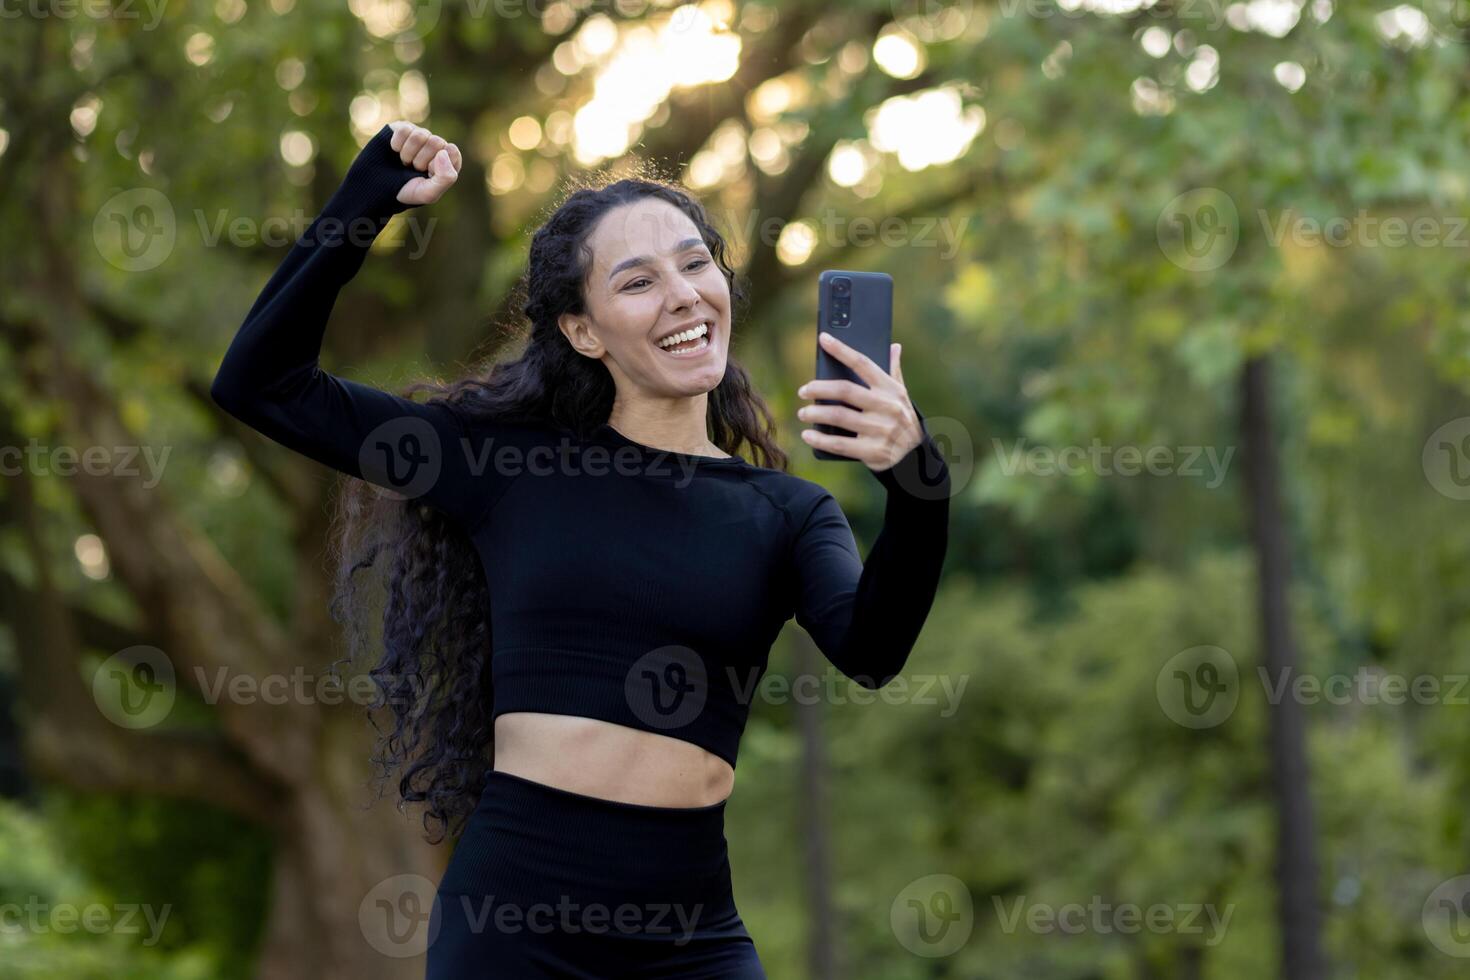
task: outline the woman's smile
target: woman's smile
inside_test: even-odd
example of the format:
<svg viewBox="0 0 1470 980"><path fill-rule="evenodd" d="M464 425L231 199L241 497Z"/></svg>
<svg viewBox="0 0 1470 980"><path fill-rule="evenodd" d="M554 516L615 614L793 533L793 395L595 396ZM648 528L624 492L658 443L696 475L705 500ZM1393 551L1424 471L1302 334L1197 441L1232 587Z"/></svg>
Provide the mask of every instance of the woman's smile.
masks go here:
<svg viewBox="0 0 1470 980"><path fill-rule="evenodd" d="M700 356L703 352L713 349L714 321L710 319L704 319L692 326L677 329L659 338L655 345L662 351L674 357L689 358Z"/></svg>

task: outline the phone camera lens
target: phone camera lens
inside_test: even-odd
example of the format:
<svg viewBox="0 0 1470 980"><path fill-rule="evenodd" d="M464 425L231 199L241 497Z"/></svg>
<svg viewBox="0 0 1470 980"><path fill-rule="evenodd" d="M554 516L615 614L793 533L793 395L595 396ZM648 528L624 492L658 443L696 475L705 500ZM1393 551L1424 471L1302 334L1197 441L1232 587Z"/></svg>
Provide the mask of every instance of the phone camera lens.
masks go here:
<svg viewBox="0 0 1470 980"><path fill-rule="evenodd" d="M851 286L851 280L846 278L835 278L833 281L833 292L837 295L846 295L850 292Z"/></svg>

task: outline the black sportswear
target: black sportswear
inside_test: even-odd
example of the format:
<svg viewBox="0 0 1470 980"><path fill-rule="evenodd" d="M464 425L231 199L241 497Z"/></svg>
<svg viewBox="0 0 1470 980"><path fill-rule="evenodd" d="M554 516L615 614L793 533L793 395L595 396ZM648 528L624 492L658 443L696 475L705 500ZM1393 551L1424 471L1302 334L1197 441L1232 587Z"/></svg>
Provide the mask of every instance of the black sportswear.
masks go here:
<svg viewBox="0 0 1470 980"><path fill-rule="evenodd" d="M765 980L767 974L736 906L724 828L725 801L706 807L664 808L597 799L493 770L436 891L427 932L426 980L533 980Z"/></svg>
<svg viewBox="0 0 1470 980"><path fill-rule="evenodd" d="M845 515L831 493L815 482L745 461L664 451L636 443L604 422L583 438L551 420L506 422L477 417L443 400L420 403L321 371L317 361L328 318L339 291L361 267L373 239L404 206L395 194L417 171L401 162L386 124L362 150L337 190L267 282L228 350L210 390L218 405L277 442L341 471L433 505L462 527L481 556L492 604L494 712L531 711L585 716L678 738L704 747L734 765L751 698L778 632L793 615L836 667L868 688L882 686L902 668L931 607L947 547L948 469L930 435L892 469L874 473L887 492L883 527L864 563Z"/></svg>

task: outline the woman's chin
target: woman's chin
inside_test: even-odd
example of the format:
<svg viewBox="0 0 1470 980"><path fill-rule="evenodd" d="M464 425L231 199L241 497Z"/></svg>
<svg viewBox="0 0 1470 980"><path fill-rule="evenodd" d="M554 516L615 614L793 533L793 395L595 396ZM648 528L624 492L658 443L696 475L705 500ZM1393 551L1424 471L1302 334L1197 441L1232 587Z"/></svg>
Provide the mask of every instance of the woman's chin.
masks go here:
<svg viewBox="0 0 1470 980"><path fill-rule="evenodd" d="M690 363L682 364L675 362L664 366L664 374L673 379L675 387L683 394L694 395L706 392L718 385L723 378L726 370L726 359L721 352L712 352L709 356L691 359Z"/></svg>

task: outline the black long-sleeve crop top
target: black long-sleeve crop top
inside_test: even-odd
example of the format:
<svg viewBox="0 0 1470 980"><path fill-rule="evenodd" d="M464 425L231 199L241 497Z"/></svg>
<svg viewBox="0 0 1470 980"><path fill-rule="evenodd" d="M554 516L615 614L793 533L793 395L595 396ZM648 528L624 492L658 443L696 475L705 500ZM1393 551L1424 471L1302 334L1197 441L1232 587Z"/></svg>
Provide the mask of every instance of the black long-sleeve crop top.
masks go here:
<svg viewBox="0 0 1470 980"><path fill-rule="evenodd" d="M815 482L732 457L708 457L661 450L634 442L604 421L585 439L552 422L503 422L477 417L446 401L418 402L326 373L317 364L326 325L338 292L360 269L372 241L393 215L408 208L395 195L417 171L401 162L385 125L360 152L334 195L281 262L243 321L212 384L216 404L266 436L325 465L434 506L465 531L481 558L491 601L493 714L527 711L584 716L683 739L735 764L740 738L773 641L793 615L836 668L867 688L882 687L902 669L933 603L947 544L949 473L931 435L892 468L873 473L887 491L883 526L864 563L846 517L831 493Z"/></svg>

